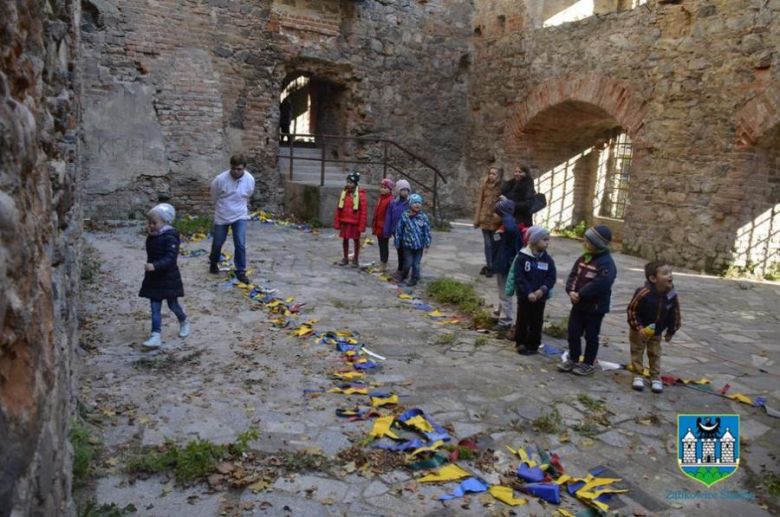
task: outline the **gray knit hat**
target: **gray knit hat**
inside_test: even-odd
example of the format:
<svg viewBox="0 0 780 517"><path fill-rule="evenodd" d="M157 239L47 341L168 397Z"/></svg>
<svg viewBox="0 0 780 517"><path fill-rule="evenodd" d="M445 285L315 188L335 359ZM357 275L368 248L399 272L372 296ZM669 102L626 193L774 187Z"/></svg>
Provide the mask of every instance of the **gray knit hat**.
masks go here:
<svg viewBox="0 0 780 517"><path fill-rule="evenodd" d="M529 247L537 243L541 240L550 235L550 231L542 226L533 226L528 229L527 234L527 240Z"/></svg>
<svg viewBox="0 0 780 517"><path fill-rule="evenodd" d="M585 232L584 236L597 250L602 251L608 249L612 238L611 230L606 225L599 225L589 229Z"/></svg>

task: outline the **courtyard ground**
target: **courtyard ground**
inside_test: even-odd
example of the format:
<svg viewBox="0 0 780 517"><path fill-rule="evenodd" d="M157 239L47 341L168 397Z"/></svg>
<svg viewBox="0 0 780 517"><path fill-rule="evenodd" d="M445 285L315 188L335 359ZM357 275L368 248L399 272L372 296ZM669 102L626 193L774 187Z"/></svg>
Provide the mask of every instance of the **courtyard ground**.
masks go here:
<svg viewBox="0 0 780 517"><path fill-rule="evenodd" d="M512 508L483 492L441 502L459 483L433 484L417 482L420 475L403 467L403 456L373 452L367 436L375 421L349 422L335 415L335 408L368 407L366 396L318 392L335 386L330 374L346 365L333 347L273 326L267 312L222 277L208 275L206 256L179 259L193 334L180 340L174 316L164 307L163 351L150 354L139 348L149 331L148 300L137 298L145 259L143 225L124 223L87 235L102 265L97 281L84 291L79 398L103 443L96 478L78 496L121 506L133 504L141 515L488 515L553 515L558 507L527 496L529 504ZM471 438L478 446L478 460L458 460L460 466L490 484L506 483L521 461L506 448L531 445L537 461L539 450L557 454L568 475L581 476L601 465L628 490L606 503L621 515L769 515L778 509L759 484L771 473L777 480L778 421L761 408L678 384L660 395L630 390L631 375L624 370L599 371L590 379L557 373L558 355L520 357L510 342L457 325L443 325L399 295L399 291L369 272L335 266L341 246L332 229L313 234L291 228L254 222L248 228L248 255L252 281L304 305L298 321L316 320L313 330L357 332L367 348L387 359L367 375L377 389L400 394L400 406L421 409L456 440ZM681 298L683 329L664 349L663 374L688 379L708 378L715 389L731 386L726 393L766 398L767 407L779 409L780 284L710 277L687 271L675 271L675 282ZM741 465L735 474L709 489L683 475L676 464L676 417L681 413L740 414ZM132 459L169 440L182 445L197 438L228 444L250 428L258 429L248 457L224 465L207 480L177 484L170 474L130 475L125 471ZM496 303L495 280L480 277L482 238L478 231L456 225L452 232L437 232L423 268L424 283L412 292L450 317L455 310L431 303L424 295L425 284L437 276L472 281L490 305ZM613 296L614 311L605 319L600 360L625 364L629 358L624 310L635 288L643 283L643 260L615 253L619 273ZM555 322L569 313L561 282L582 247L576 241L554 237L549 250L559 266L558 294L548 303L547 314ZM560 507L574 515L587 509L578 499L565 495ZM363 249L363 262L376 261L376 245ZM209 241L184 244L186 250L208 249ZM545 344L565 349L564 340L545 336Z"/></svg>

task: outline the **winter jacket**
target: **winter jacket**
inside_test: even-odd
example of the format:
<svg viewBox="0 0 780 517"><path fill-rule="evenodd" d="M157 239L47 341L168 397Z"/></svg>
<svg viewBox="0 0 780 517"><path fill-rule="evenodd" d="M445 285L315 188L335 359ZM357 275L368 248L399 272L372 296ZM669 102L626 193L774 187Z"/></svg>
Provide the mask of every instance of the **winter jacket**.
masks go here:
<svg viewBox="0 0 780 517"><path fill-rule="evenodd" d="M384 230L385 222L389 206L393 199L392 194L388 193L389 194L380 194L379 198L375 206L372 221L372 234L379 237L384 237Z"/></svg>
<svg viewBox="0 0 780 517"><path fill-rule="evenodd" d="M408 200L403 200L399 197L390 203L385 219L384 237L388 238L394 235L398 224L403 214L409 207Z"/></svg>
<svg viewBox="0 0 780 517"><path fill-rule="evenodd" d="M430 247L432 240L430 224L426 214L422 212L414 213L411 209L404 212L398 225L396 228L394 244L396 248L404 247L402 248L417 250Z"/></svg>
<svg viewBox="0 0 780 517"><path fill-rule="evenodd" d="M183 285L177 262L180 240L179 233L171 228L158 235L149 235L146 240L147 262L154 266L154 271L146 272L139 295L141 297L158 300L180 297L184 296Z"/></svg>
<svg viewBox="0 0 780 517"><path fill-rule="evenodd" d="M474 219L474 226L481 229L495 231L500 225L500 218L495 213L495 206L499 199L501 192L502 183L499 179L494 183L490 183L487 178L482 183L478 194Z"/></svg>
<svg viewBox="0 0 780 517"><path fill-rule="evenodd" d="M611 289L617 275L616 266L608 250L600 254L593 256L590 262L586 264L584 254L576 261L568 277L566 285L566 293L578 292L581 300L573 306L586 312L604 314L610 312Z"/></svg>
<svg viewBox="0 0 780 517"><path fill-rule="evenodd" d="M517 260L515 264L515 288L518 298L527 298L527 296L537 290L541 289L545 295L555 286L557 275L555 264L551 256L545 251L534 254L529 247L523 247L517 255Z"/></svg>
<svg viewBox="0 0 780 517"><path fill-rule="evenodd" d="M533 220L531 211L532 200L535 193L533 179L527 176L519 180L512 179L504 183L501 193L503 195L515 203L514 215L518 222L528 227L533 226Z"/></svg>
<svg viewBox="0 0 780 517"><path fill-rule="evenodd" d="M519 248L521 247L521 233L514 218L510 215L505 215L502 220L503 225L494 235L494 239L492 245L492 258L493 270L497 273L505 276L508 275L510 268Z"/></svg>
<svg viewBox="0 0 780 517"><path fill-rule="evenodd" d="M358 206L357 210L354 209L353 197L354 191L347 191L344 199L344 203L342 208L337 207L335 212L334 225L334 229L340 229L342 224L358 225L361 234L365 230L367 222L367 203L365 193L363 189L358 189L359 193Z"/></svg>
<svg viewBox="0 0 780 517"><path fill-rule="evenodd" d="M636 290L627 309L628 323L634 329L639 331L651 324L656 324L655 332L658 336L668 329L668 334L673 335L680 329L681 321L678 293L673 289L667 293L659 293L651 282L646 282L644 286Z"/></svg>

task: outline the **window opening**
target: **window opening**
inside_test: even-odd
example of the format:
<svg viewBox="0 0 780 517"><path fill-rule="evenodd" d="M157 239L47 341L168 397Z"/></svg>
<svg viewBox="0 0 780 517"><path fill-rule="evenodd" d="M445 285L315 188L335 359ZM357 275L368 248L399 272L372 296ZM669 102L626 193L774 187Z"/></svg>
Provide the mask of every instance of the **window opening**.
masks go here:
<svg viewBox="0 0 780 517"><path fill-rule="evenodd" d="M616 137L610 140L608 150L603 151L609 153L606 165L606 177L604 183L603 195L601 199L599 216L623 220L625 216L625 211L628 200L628 188L632 158L632 142L626 133L621 133Z"/></svg>

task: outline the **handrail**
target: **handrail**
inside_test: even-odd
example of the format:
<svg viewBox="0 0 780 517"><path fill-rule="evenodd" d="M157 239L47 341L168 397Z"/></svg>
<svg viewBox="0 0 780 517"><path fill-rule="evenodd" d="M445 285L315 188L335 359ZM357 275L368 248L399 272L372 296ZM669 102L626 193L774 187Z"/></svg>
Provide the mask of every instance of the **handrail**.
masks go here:
<svg viewBox="0 0 780 517"><path fill-rule="evenodd" d="M293 134L281 134L289 139L286 146L290 149L289 157L279 155L278 158L289 158L289 179L293 181L294 159L321 162L320 179L320 186L324 186L325 170L325 162L340 163L348 163L372 165L383 165L383 178L387 176L388 168L393 170L413 183L419 186L433 195L432 211L435 219L439 207L438 196L438 178L446 184L447 180L439 170L425 159L402 145L390 139L370 137L354 137L341 135L291 133ZM343 160L327 158L326 152L327 142L329 140L342 140L360 142L381 143L384 148L382 161ZM414 160L424 167L433 171L433 185L429 186L416 179L389 162L389 149L391 145ZM320 157L294 157L295 138L312 138L321 142ZM284 144L279 144L281 149Z"/></svg>

